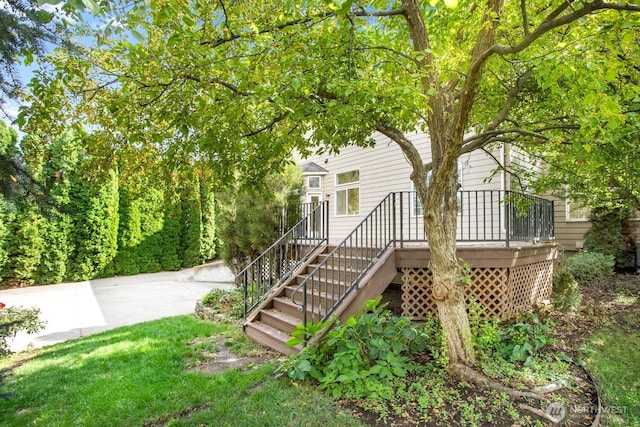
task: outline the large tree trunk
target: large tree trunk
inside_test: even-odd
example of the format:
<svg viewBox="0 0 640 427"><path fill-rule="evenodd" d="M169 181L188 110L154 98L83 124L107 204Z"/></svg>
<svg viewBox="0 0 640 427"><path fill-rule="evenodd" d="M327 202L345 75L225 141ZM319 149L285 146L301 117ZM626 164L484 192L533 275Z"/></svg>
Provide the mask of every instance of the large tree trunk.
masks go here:
<svg viewBox="0 0 640 427"><path fill-rule="evenodd" d="M468 319L466 308L464 283L461 279L463 272L457 257L456 236L457 210L457 199L456 195L458 188L457 174L454 170L448 181L444 206L435 203L427 197L424 213L424 221L429 241L431 260L430 268L433 276L433 286L432 293L436 303L441 324L445 333L450 366L461 363L470 366L475 363L470 326Z"/></svg>
<svg viewBox="0 0 640 427"><path fill-rule="evenodd" d="M430 267L433 275L433 296L436 301L440 320L446 336L450 367L462 364L472 366L475 361L470 327L466 310L464 283L461 279L462 271L457 258L456 237L457 215L457 163L470 112L477 96L480 81L486 59L485 53L495 38L495 32L502 9L502 0L487 0L483 26L479 30L476 46L470 57L469 68L460 87L457 77L448 82L442 82L432 52L428 31L423 18L423 11L418 0L402 0L403 13L407 23L414 49L425 54L416 63L423 72L420 82L429 101L427 119L431 143L431 161L432 177L428 189L426 185L426 168L421 163L419 154L405 143L399 143L413 168L412 178L424 210L424 224L430 247L431 261Z"/></svg>

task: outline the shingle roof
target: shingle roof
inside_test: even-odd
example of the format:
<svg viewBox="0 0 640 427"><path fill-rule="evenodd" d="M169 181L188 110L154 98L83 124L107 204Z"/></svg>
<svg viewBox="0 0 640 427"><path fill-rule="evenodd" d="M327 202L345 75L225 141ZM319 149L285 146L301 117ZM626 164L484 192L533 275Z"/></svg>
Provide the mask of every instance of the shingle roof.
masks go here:
<svg viewBox="0 0 640 427"><path fill-rule="evenodd" d="M329 173L327 172L329 171L313 162L309 162L301 166L303 174L324 174Z"/></svg>

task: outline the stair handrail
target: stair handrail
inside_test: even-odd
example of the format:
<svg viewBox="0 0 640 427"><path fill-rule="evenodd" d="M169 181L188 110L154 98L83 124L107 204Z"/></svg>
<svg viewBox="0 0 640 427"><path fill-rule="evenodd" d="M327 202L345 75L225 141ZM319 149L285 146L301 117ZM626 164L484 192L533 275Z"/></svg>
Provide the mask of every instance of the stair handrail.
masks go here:
<svg viewBox="0 0 640 427"><path fill-rule="evenodd" d="M292 293L291 300L297 304L302 312L303 325L308 325L308 311L315 315L320 315L316 321L327 321L341 302L359 285L360 281L375 263L380 256L395 240L395 228L390 225L395 224L396 218L395 210L396 193L391 192L380 202L373 209L319 264L315 267ZM327 267L341 251L351 248L352 254L354 249L353 241L362 239L362 237L370 237L370 239L365 239L358 243L368 243L379 242L378 248L371 247L371 252L367 258L362 258L361 264L356 261L356 265L361 265L361 268L354 271L355 277L339 296L338 300L330 307L326 306L324 310L316 309L313 294L311 300L311 310L308 310L308 282L315 280L315 276L325 269L325 275L329 273ZM296 303L296 295L302 290L302 304ZM356 243L355 250L360 251L365 250L366 246ZM312 286L311 291L321 293ZM379 223L378 218L385 222ZM382 236L377 235L378 230ZM363 236L357 236L360 232ZM379 236L383 240L378 240Z"/></svg>
<svg viewBox="0 0 640 427"><path fill-rule="evenodd" d="M328 201L319 201L317 205L288 230L274 243L235 276L236 286L244 288L244 318L268 297L270 293L284 282L297 269L308 259L309 255L316 251L322 244L328 242ZM312 221L316 223L311 236L308 228Z"/></svg>

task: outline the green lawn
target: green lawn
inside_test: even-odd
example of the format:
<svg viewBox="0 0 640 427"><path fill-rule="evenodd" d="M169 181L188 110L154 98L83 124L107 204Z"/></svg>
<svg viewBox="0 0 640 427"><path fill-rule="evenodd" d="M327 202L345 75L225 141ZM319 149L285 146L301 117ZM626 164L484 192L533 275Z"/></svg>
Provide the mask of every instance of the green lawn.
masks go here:
<svg viewBox="0 0 640 427"><path fill-rule="evenodd" d="M243 337L237 325L200 322L191 316L180 316L118 329L19 355L0 362L0 366L18 363L0 389L15 394L8 400L0 401L0 426L44 425L49 426L257 426L361 426L357 420L339 410L334 402L312 387L285 379L274 379L274 362L267 362L248 369L237 369L210 375L188 368L207 358L213 344L206 337L221 337L234 351L251 352L256 348ZM640 307L636 304L629 311L626 323L606 326L592 336L587 345L596 352L590 357L589 366L602 392L606 406L616 413L605 416L605 425L640 425L640 333L635 326L640 313Z"/></svg>
<svg viewBox="0 0 640 427"><path fill-rule="evenodd" d="M640 303L635 299L629 308L621 324L609 324L598 331L590 337L587 345L596 352L590 357L588 368L592 373L601 392L605 406L603 417L603 424L613 426L640 426L640 332L637 327L640 319Z"/></svg>
<svg viewBox="0 0 640 427"><path fill-rule="evenodd" d="M359 425L356 420L336 409L335 403L312 388L302 385L292 385L290 381L274 379L274 364L269 362L247 370L236 369L213 375L187 369L202 357L198 346L191 343L202 337L222 336L247 348L251 346L239 333L237 325L203 323L190 316L180 316L118 329L42 349L17 366L2 386L2 391L16 394L0 404L0 426L40 425L53 426L81 425L86 426L159 426L163 425L268 426L328 426ZM14 361L25 356L19 354Z"/></svg>

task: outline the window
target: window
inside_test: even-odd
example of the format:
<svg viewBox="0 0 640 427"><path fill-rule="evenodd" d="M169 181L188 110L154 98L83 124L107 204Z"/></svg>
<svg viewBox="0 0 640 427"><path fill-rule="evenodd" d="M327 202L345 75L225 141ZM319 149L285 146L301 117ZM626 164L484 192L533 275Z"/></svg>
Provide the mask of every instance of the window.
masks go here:
<svg viewBox="0 0 640 427"><path fill-rule="evenodd" d="M587 221L590 214L590 209L584 206L580 203L567 199L566 202L566 221Z"/></svg>
<svg viewBox="0 0 640 427"><path fill-rule="evenodd" d="M359 195L360 188L352 184L359 183L359 170L352 171L336 174L335 178L336 186L336 203L335 201L336 216L359 215Z"/></svg>
<svg viewBox="0 0 640 427"><path fill-rule="evenodd" d="M321 187L321 180L319 176L309 176L308 179L307 184L307 188L310 189L320 189Z"/></svg>
<svg viewBox="0 0 640 427"><path fill-rule="evenodd" d="M350 183L359 182L359 170L355 170L347 172L341 173L336 174L336 185L342 185Z"/></svg>
<svg viewBox="0 0 640 427"><path fill-rule="evenodd" d="M411 200L411 212L414 217L421 217L423 214L423 210L416 191L415 186L412 181L411 186L412 195ZM457 197L457 205L458 215L462 215L462 205L461 194L458 190ZM461 190L462 186L462 164L458 162L458 183ZM427 186L429 185L432 174L430 170L427 175Z"/></svg>

